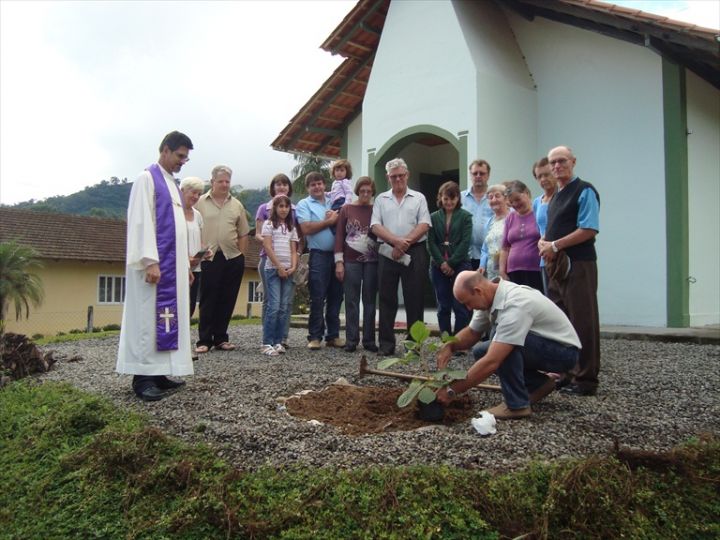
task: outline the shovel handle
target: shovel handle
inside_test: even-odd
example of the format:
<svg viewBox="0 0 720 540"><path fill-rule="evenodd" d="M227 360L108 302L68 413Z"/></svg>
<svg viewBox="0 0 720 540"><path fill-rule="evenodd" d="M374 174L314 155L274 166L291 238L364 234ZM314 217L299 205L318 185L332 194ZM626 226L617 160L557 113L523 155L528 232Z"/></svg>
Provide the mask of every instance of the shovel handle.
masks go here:
<svg viewBox="0 0 720 540"><path fill-rule="evenodd" d="M395 372L372 369L367 367L367 358L363 355L360 362L360 377L369 374L396 378L404 380L413 380L430 381L435 380L431 377L418 375L413 375ZM480 383L474 386L474 388L487 389L487 390L500 391L500 386L496 385Z"/></svg>

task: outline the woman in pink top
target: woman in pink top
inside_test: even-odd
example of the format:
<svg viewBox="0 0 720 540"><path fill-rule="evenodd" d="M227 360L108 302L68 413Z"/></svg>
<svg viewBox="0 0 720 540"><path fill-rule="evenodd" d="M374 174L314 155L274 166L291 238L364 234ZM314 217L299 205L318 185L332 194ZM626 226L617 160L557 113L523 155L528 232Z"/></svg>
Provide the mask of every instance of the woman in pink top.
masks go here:
<svg viewBox="0 0 720 540"><path fill-rule="evenodd" d="M518 180L507 182L506 195L509 203L515 212L510 213L506 219L503 240L503 246L500 256L500 274L502 278L518 284L532 287L542 292L543 290L540 268L540 257L537 245L540 235L535 216L532 210L532 202L530 196L530 191L524 183Z"/></svg>

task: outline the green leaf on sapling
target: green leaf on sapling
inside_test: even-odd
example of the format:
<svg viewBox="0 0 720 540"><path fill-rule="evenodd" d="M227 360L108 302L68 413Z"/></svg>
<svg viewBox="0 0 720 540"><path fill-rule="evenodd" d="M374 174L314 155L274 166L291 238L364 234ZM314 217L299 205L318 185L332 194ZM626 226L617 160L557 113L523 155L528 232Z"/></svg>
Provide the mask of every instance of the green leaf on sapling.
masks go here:
<svg viewBox="0 0 720 540"><path fill-rule="evenodd" d="M409 351L412 350L416 350L419 348L419 344L414 341L410 340L404 340L400 342L400 345Z"/></svg>
<svg viewBox="0 0 720 540"><path fill-rule="evenodd" d="M458 380L465 379L467 375L467 371L465 370L450 370L446 372L446 378L449 380Z"/></svg>
<svg viewBox="0 0 720 540"><path fill-rule="evenodd" d="M401 394L398 398L397 403L398 407L403 408L409 405L423 388L423 382L418 380L413 380L408 387L406 391Z"/></svg>
<svg viewBox="0 0 720 540"><path fill-rule="evenodd" d="M417 361L420 357L419 358L418 354L413 351L408 351L404 356L405 364L409 364L408 363Z"/></svg>
<svg viewBox="0 0 720 540"><path fill-rule="evenodd" d="M435 400L437 395L435 393L430 387L424 386L418 395L418 400L423 403L427 404Z"/></svg>
<svg viewBox="0 0 720 540"><path fill-rule="evenodd" d="M440 349L443 345L444 344L436 342L432 342L434 343L430 343L427 347L429 352L432 353L436 352L439 348Z"/></svg>
<svg viewBox="0 0 720 540"><path fill-rule="evenodd" d="M386 358L380 361L379 361L377 365L378 369L386 369L398 363L403 362L403 358Z"/></svg>
<svg viewBox="0 0 720 540"><path fill-rule="evenodd" d="M430 335L430 331L422 321L417 321L410 327L410 335L416 343L421 343L427 339Z"/></svg>

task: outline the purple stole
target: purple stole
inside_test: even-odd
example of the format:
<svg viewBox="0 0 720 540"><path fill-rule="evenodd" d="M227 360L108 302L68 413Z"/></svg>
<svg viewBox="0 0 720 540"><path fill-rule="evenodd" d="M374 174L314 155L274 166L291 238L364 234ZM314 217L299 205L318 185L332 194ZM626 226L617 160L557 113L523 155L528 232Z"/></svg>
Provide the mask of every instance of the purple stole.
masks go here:
<svg viewBox="0 0 720 540"><path fill-rule="evenodd" d="M175 222L172 198L161 169L158 164L152 164L147 169L150 173L154 182L155 202L155 218L156 238L161 276L156 288L156 346L158 351L164 351L177 350L179 330L177 304L176 247Z"/></svg>

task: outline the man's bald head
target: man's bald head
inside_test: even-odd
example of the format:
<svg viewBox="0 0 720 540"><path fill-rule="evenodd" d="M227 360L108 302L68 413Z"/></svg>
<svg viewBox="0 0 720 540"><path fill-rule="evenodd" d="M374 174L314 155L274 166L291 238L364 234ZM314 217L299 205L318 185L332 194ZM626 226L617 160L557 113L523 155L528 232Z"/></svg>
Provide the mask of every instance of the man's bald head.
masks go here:
<svg viewBox="0 0 720 540"><path fill-rule="evenodd" d="M470 309L489 309L492 304L494 298L497 285L489 280L479 271L464 271L459 273L454 284L453 293L456 299L465 306Z"/></svg>
<svg viewBox="0 0 720 540"><path fill-rule="evenodd" d="M474 271L463 271L458 274L454 285L453 294L457 297L458 292L464 291L466 295L472 293L475 287L481 280L486 279L480 272Z"/></svg>

